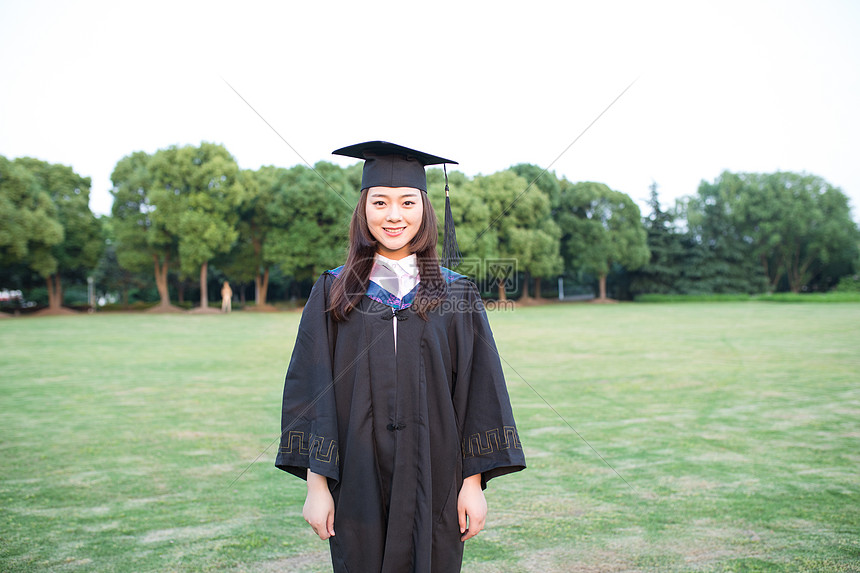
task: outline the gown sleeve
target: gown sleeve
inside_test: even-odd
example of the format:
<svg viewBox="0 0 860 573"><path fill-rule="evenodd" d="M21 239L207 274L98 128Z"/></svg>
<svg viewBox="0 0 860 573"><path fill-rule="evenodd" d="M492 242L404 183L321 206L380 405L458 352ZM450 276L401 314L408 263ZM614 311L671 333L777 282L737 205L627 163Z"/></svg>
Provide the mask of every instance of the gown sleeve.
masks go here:
<svg viewBox="0 0 860 573"><path fill-rule="evenodd" d="M491 478L525 469L525 458L515 423L499 356L481 298L473 281L459 280L454 283L457 287L463 310L457 315L457 353L454 395L455 406L460 415L462 431L463 478L480 473L483 489Z"/></svg>
<svg viewBox="0 0 860 573"><path fill-rule="evenodd" d="M282 408L280 444L275 463L276 467L304 479L307 475L307 469L335 481L339 480L339 459L337 437L337 427L332 370L332 359L337 325L326 312L329 286L333 278L329 273L323 273L313 287L309 298L304 308L285 381Z"/></svg>

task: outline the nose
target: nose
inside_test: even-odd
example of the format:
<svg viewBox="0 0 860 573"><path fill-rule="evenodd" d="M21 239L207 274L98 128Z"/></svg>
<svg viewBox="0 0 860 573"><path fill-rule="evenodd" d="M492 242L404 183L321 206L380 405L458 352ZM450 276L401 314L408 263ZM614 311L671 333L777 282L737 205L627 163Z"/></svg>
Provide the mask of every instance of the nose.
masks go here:
<svg viewBox="0 0 860 573"><path fill-rule="evenodd" d="M399 207L394 203L390 208L387 215L386 220L394 222L398 221L402 218Z"/></svg>

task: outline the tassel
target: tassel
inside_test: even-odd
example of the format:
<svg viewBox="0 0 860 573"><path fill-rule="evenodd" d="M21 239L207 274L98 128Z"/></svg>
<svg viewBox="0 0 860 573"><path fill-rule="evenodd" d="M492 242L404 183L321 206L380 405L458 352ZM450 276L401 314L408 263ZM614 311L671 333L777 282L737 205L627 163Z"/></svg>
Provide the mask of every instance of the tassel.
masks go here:
<svg viewBox="0 0 860 573"><path fill-rule="evenodd" d="M449 269L453 269L459 264L461 257L455 231L453 217L450 204L449 189L447 171L445 164L443 164L443 170L445 178L445 209L444 230L443 253L442 265Z"/></svg>

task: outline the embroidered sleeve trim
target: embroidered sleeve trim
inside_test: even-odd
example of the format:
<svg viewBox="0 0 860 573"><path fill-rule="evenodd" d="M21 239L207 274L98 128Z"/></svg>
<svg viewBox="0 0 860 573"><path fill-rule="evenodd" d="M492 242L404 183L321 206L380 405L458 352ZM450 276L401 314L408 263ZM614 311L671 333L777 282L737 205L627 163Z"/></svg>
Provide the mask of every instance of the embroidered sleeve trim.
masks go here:
<svg viewBox="0 0 860 573"><path fill-rule="evenodd" d="M324 463L339 465L339 454L336 440L308 433L306 438L306 433L298 430L291 430L281 442L279 453L287 455L296 455L311 458Z"/></svg>
<svg viewBox="0 0 860 573"><path fill-rule="evenodd" d="M517 449L522 450L522 446L515 426L504 426L500 428L495 428L487 430L482 433L474 433L464 439L462 445L463 456L467 459L473 457L489 455L502 450Z"/></svg>

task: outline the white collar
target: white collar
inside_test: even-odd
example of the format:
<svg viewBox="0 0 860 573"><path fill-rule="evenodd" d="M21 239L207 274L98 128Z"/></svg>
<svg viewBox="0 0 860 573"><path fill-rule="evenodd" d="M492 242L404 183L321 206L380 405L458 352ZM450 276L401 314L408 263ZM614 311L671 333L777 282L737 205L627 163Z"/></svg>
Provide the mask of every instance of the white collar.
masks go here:
<svg viewBox="0 0 860 573"><path fill-rule="evenodd" d="M419 269L417 259L417 255L414 253L408 256L398 260L389 259L377 253L375 256L375 262L393 272L397 275L399 275L401 271L412 277L417 277L419 273Z"/></svg>

